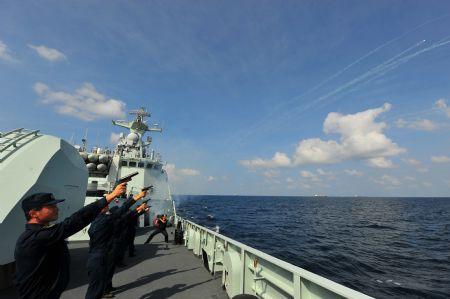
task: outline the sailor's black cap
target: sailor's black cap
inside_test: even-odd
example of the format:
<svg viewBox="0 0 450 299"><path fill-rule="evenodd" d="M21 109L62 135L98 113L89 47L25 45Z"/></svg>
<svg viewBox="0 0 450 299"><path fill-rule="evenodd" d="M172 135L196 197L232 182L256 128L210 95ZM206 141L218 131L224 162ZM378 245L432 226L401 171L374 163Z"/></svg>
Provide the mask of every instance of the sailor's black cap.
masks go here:
<svg viewBox="0 0 450 299"><path fill-rule="evenodd" d="M64 201L66 199L56 199L52 193L36 193L34 194L29 196L22 200L22 208L25 213L33 209L38 209L44 206L47 206L56 204Z"/></svg>

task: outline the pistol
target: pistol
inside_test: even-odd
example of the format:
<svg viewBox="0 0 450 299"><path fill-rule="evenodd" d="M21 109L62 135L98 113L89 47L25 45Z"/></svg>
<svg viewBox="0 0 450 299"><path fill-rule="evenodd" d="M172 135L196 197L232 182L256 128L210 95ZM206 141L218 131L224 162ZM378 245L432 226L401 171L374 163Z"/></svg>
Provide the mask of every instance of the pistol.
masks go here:
<svg viewBox="0 0 450 299"><path fill-rule="evenodd" d="M150 198L145 200L144 200L139 203L139 205L145 204L146 203L152 199Z"/></svg>
<svg viewBox="0 0 450 299"><path fill-rule="evenodd" d="M140 190L144 191L148 191L150 189L154 190L152 189L154 188L153 185L151 185L146 187L145 187Z"/></svg>
<svg viewBox="0 0 450 299"><path fill-rule="evenodd" d="M117 184L117 185L122 183L131 181L133 177L139 174L139 172L135 171L137 172L134 172L126 176L119 179L116 184Z"/></svg>

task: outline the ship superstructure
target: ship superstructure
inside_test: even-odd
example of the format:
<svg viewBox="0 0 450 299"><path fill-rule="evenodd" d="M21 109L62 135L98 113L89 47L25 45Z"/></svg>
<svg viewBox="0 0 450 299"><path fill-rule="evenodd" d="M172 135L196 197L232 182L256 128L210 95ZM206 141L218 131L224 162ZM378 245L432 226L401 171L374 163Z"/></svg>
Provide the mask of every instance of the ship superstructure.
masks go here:
<svg viewBox="0 0 450 299"><path fill-rule="evenodd" d="M154 191L148 195L151 199L150 203L151 208L149 213L141 217L140 222L141 227L149 225L156 214L167 214L169 217L174 215L174 210L166 171L163 169L164 163L160 154L149 148L152 142L152 138L148 136L144 139L146 132L157 132L161 133L162 129L156 124L149 126L146 119L152 115L142 107L142 109L130 111L129 114L134 116L133 121L121 120L112 120L113 125L123 128L128 129L128 134L121 133L114 151L106 148L94 147L89 151L87 148L87 140L83 139L83 144L77 147L81 156L85 162L89 173L85 204L89 204L113 189L118 179L136 171L139 172L128 185L127 189L129 193L136 194L145 186L154 185ZM70 238L70 240L88 240L87 227L75 235ZM116 204L120 205L122 201L116 201Z"/></svg>

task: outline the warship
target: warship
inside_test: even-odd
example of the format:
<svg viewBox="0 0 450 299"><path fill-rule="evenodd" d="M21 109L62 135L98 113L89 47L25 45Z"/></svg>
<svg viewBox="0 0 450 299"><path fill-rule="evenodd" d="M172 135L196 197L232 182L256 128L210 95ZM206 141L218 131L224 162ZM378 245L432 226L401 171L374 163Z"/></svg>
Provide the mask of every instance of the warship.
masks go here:
<svg viewBox="0 0 450 299"><path fill-rule="evenodd" d="M145 118L152 116L145 108L128 112L136 117L132 121L120 120L112 121L113 125L123 128L128 129L127 134L121 133L114 150L94 146L91 150L87 150L87 140L82 138L82 145L75 146L86 165L89 174L88 178L86 195L84 205L89 204L112 190L118 180L134 172L139 172L127 185L127 191L131 194L139 193L141 189L147 186L153 186L150 196L152 208L149 212L140 217L139 225L143 227L150 225L152 219L158 214L166 214L173 221L175 215L174 210L174 205L170 191L167 173L163 168L164 164L161 158L161 154L149 148L152 142L152 137L148 136L144 139L146 132L163 132L156 124L149 126ZM88 226L78 233L72 236L69 241L89 240ZM117 200L115 204L120 205L123 201Z"/></svg>
<svg viewBox="0 0 450 299"><path fill-rule="evenodd" d="M113 121L113 125L128 129L127 134L122 133L114 149L94 147L88 151L86 138L81 145L73 145L59 138L43 134L36 130L17 129L0 134L0 188L3 194L0 200L0 234L2 238L0 245L0 298L17 298L17 294L11 284L14 271L14 248L16 240L23 230L25 220L20 203L23 198L37 192L53 192L57 198L66 198L59 208L59 218L63 219L83 206L97 199L107 192L111 191L119 179L134 172L139 172L127 186L127 191L132 194L139 192L145 186L154 185L154 192L149 194L151 209L150 213L141 216L139 231L135 240L138 256L127 261L128 266L117 271L113 282L117 287L115 298L197 298L226 299L241 294L250 294L258 298L276 299L281 298L309 299L322 298L372 298L366 295L269 255L177 215L169 184L169 178L160 154L149 148L153 139L144 135L149 132L163 132L157 125L148 126L146 118L151 114L142 108L129 113L135 117L132 121L121 120ZM85 266L89 247L86 227L68 240L71 254L71 282L61 298L83 298L87 288L87 276ZM151 244L143 244L153 217L162 213L167 214L173 223L181 224L184 236L182 245L170 245L169 250L163 250L162 242L158 240ZM168 228L172 234L174 228ZM120 205L120 200L113 204Z"/></svg>

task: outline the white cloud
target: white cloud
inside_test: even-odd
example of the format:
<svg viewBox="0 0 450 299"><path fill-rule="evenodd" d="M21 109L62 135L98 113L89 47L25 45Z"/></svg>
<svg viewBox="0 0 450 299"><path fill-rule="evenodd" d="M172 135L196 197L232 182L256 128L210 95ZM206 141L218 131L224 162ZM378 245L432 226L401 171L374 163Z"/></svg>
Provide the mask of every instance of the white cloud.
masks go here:
<svg viewBox="0 0 450 299"><path fill-rule="evenodd" d="M251 160L243 160L239 161L240 164L246 167L251 169L260 168L267 168L286 167L290 166L291 162L290 158L285 154L284 153L276 152L273 158L269 160L266 160L258 158Z"/></svg>
<svg viewBox="0 0 450 299"><path fill-rule="evenodd" d="M201 172L195 169L188 168L184 168L178 169L175 164L168 163L168 164L163 167L166 171L170 180L177 181L183 180L184 178L188 177L199 176Z"/></svg>
<svg viewBox="0 0 450 299"><path fill-rule="evenodd" d="M4 42L0 40L0 59L5 61L12 62L16 60L11 56L10 51L8 47Z"/></svg>
<svg viewBox="0 0 450 299"><path fill-rule="evenodd" d="M344 115L335 112L329 113L324 123L324 133L329 134L336 133L341 135L339 142L332 140L324 141L317 138L300 141L293 159L295 164L318 163L336 163L351 159L377 159L389 156L394 156L404 152L405 150L401 148L384 135L383 130L387 127L384 122L375 122L375 119L381 114L391 109L391 105L386 102L382 107L368 110L354 114Z"/></svg>
<svg viewBox="0 0 450 299"><path fill-rule="evenodd" d="M279 171L274 170L270 169L268 170L263 172L262 175L267 178L274 178L279 176L280 175Z"/></svg>
<svg viewBox="0 0 450 299"><path fill-rule="evenodd" d="M39 56L49 61L59 61L66 60L66 56L61 52L56 49L50 48L47 47L42 45L40 46L32 45L28 45L28 47L36 51Z"/></svg>
<svg viewBox="0 0 450 299"><path fill-rule="evenodd" d="M179 169L179 173L185 176L196 176L200 175L200 172L197 170L195 169L185 168L183 169Z"/></svg>
<svg viewBox="0 0 450 299"><path fill-rule="evenodd" d="M373 179L374 182L381 185L386 186L398 186L401 184L399 179L395 177L385 174L379 178Z"/></svg>
<svg viewBox="0 0 450 299"><path fill-rule="evenodd" d="M110 143L112 144L116 144L118 143L120 139L120 135L121 135L120 133L116 133L112 132L110 135Z"/></svg>
<svg viewBox="0 0 450 299"><path fill-rule="evenodd" d="M413 158L408 158L410 159L403 159L404 162L416 168L415 169L415 170L420 173L425 173L429 171L428 168L424 167L422 164L422 162Z"/></svg>
<svg viewBox="0 0 450 299"><path fill-rule="evenodd" d="M311 189L312 187L312 186L306 183L302 182L300 182L299 185L301 188L306 189Z"/></svg>
<svg viewBox="0 0 450 299"><path fill-rule="evenodd" d="M422 182L422 185L426 187L432 187L432 183L430 182Z"/></svg>
<svg viewBox="0 0 450 299"><path fill-rule="evenodd" d="M408 158L410 159L403 159L404 162L410 165L415 166L420 166L421 164L421 162L413 158Z"/></svg>
<svg viewBox="0 0 450 299"><path fill-rule="evenodd" d="M209 182L216 180L217 179L213 176L208 176L207 179L208 183Z"/></svg>
<svg viewBox="0 0 450 299"><path fill-rule="evenodd" d="M334 174L330 171L326 171L320 168L319 168L314 172L313 172L305 170L301 170L299 174L303 183L310 184L314 183L315 184L320 184L324 182L325 180L329 181L330 180L334 180L335 178Z"/></svg>
<svg viewBox="0 0 450 299"><path fill-rule="evenodd" d="M448 106L445 99L439 99L435 104L437 108L442 109L440 110L444 111L448 118L449 116L450 118L450 107L448 107Z"/></svg>
<svg viewBox="0 0 450 299"><path fill-rule="evenodd" d="M394 166L394 165L391 160L387 159L383 157L378 157L376 158L372 158L368 160L367 159L367 163L370 167L379 168L393 168Z"/></svg>
<svg viewBox="0 0 450 299"><path fill-rule="evenodd" d="M334 175L333 172L329 171L326 171L320 168L319 168L316 170L319 175L324 176L332 176Z"/></svg>
<svg viewBox="0 0 450 299"><path fill-rule="evenodd" d="M408 181L415 182L416 180L416 178L411 176L406 176L404 179Z"/></svg>
<svg viewBox="0 0 450 299"><path fill-rule="evenodd" d="M314 178L318 176L309 171L302 170L301 172L300 170L300 176L303 178Z"/></svg>
<svg viewBox="0 0 450 299"><path fill-rule="evenodd" d="M405 120L401 118L396 121L396 126L400 128L407 128L415 130L426 131L432 131L437 129L438 127L439 126L432 121L427 119L421 119L410 121Z"/></svg>
<svg viewBox="0 0 450 299"><path fill-rule="evenodd" d="M72 116L87 121L92 121L101 118L123 118L125 115L125 102L111 98L110 98L98 92L94 86L90 83L85 83L73 93L69 93L61 91L53 91L48 86L40 82L36 82L33 87L34 91L39 95L43 104L52 105L55 109L57 113Z"/></svg>
<svg viewBox="0 0 450 299"><path fill-rule="evenodd" d="M361 171L360 171L353 169L345 169L344 172L349 175L352 176L359 177L363 176L364 173Z"/></svg>
<svg viewBox="0 0 450 299"><path fill-rule="evenodd" d="M442 155L443 156L433 156L431 157L431 161L435 163L449 163L450 161L450 157Z"/></svg>
<svg viewBox="0 0 450 299"><path fill-rule="evenodd" d="M392 162L385 157L395 156L407 151L400 147L386 136L382 131L388 126L383 122L375 122L376 118L383 113L389 111L391 107L390 103L385 103L382 107L366 110L358 113L345 115L334 112L329 113L324 122L323 129L326 134L336 134L340 135L339 141L333 140L323 140L319 138L304 139L299 142L292 159L290 159L285 153L277 152L272 159L266 160L258 158L253 160L243 160L239 163L249 168L264 167L268 168L293 166L307 164L329 164L342 162L348 160L368 160L369 165L375 167L388 168L393 167Z"/></svg>

